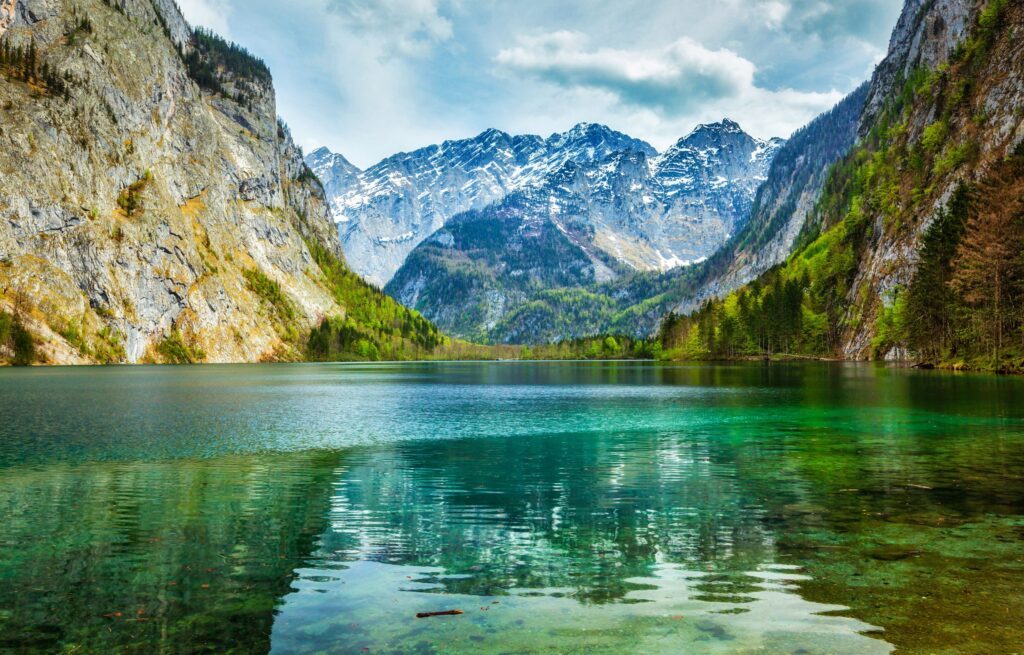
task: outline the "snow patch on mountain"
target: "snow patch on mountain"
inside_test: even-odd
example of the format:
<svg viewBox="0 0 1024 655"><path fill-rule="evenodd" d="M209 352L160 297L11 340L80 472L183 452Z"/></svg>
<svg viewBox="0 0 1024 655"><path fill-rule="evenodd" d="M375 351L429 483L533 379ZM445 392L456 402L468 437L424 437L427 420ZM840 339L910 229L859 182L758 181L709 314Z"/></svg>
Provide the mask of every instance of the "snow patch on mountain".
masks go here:
<svg viewBox="0 0 1024 655"><path fill-rule="evenodd" d="M709 255L745 221L758 184L764 180L772 158L783 142L779 139L764 141L749 136L732 120L701 126L661 154L647 143L598 124L584 123L545 139L532 135L513 136L492 128L471 139L452 141L393 156L362 172L328 149L319 149L306 160L325 185L349 264L372 283L386 285L412 250L459 214L499 203L513 192L531 189L531 210L539 216L521 216L522 229L530 229L530 224L549 219L572 234L582 229L595 236L590 243L636 270L661 270L691 263Z"/></svg>

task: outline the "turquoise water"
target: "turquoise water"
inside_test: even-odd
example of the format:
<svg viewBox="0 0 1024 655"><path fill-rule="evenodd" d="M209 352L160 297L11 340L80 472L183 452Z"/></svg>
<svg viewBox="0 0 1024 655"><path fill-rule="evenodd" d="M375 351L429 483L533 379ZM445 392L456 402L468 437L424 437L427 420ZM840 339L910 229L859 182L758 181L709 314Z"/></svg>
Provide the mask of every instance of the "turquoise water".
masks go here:
<svg viewBox="0 0 1024 655"><path fill-rule="evenodd" d="M1024 637L1024 380L837 364L675 366L623 363L452 364L243 366L8 370L0 373L0 652L251 653L1014 653ZM416 613L455 609L464 614L417 619Z"/></svg>

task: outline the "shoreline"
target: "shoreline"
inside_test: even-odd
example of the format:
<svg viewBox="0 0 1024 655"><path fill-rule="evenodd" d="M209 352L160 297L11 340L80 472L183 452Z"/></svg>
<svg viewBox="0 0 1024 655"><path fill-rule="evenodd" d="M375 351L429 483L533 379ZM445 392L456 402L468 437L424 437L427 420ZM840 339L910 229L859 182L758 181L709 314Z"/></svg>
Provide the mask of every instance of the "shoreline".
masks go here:
<svg viewBox="0 0 1024 655"><path fill-rule="evenodd" d="M1024 376L1024 366L996 369L973 365L963 362L940 363L922 362L910 360L880 360L825 357L793 354L777 354L769 356L752 355L735 357L701 358L532 358L528 359L496 358L382 360L377 361L356 359L332 361L301 360L295 361L243 361L172 363L149 362L127 363L45 363L35 362L26 366L18 366L6 361L0 361L0 370L11 369L54 369L126 368L130 369L154 367L159 368L271 365L318 364L389 365L400 364L459 363L538 363L630 363L716 365L744 363L796 363L801 362L831 364L881 364L896 368L937 371L951 373L979 374L1002 376Z"/></svg>

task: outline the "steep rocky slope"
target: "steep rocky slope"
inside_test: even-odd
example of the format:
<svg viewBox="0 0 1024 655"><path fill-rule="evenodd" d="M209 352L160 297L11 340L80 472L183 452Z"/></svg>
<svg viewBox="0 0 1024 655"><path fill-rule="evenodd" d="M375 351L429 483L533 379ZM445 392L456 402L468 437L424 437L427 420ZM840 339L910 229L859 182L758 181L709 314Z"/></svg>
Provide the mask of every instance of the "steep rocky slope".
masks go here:
<svg viewBox="0 0 1024 655"><path fill-rule="evenodd" d="M883 163L874 170L855 165L837 172L835 182L828 189L822 224L835 230L841 220L859 218L871 227L855 255L857 263L847 298L851 304L841 319L841 352L848 357L895 354L880 351L882 346L899 344L872 343L878 334L880 313L913 281L925 235L948 207L961 183L994 195L1016 182L992 180L1009 159L1019 157L1024 131L1024 6L1011 0L949 0L908 4L893 39L894 49L873 78L873 91L862 127L866 142L854 156L865 157L869 153ZM847 185L870 173L875 192L850 189ZM977 201L966 211L971 216L985 210ZM1012 244L1018 258L1024 250L1024 240ZM858 194L868 202L855 206Z"/></svg>
<svg viewBox="0 0 1024 655"><path fill-rule="evenodd" d="M912 357L919 360L999 369L1024 367L1024 120L1024 6L1011 0L918 2L909 0L893 36L890 53L872 79L857 146L833 167L796 250L784 265L721 302L710 305L689 320L669 320L668 340L692 350L717 353L783 350L850 357Z"/></svg>
<svg viewBox="0 0 1024 655"><path fill-rule="evenodd" d="M303 348L302 337L323 318L346 316L338 281L329 280L319 264L337 263L341 248L320 187L277 116L270 73L260 61L209 33L193 32L171 0L16 0L0 11L0 154L0 312L31 332L38 359L52 363L170 361L245 361L299 357ZM0 359L11 358L12 339L0 339Z"/></svg>
<svg viewBox="0 0 1024 655"><path fill-rule="evenodd" d="M755 195L782 140L760 141L744 133L736 123L728 121L700 126L662 154L651 158L645 151L623 150L584 164L570 160L544 178L483 209L457 215L412 252L385 290L396 298L422 312L450 332L481 339L532 341L570 338L591 333L591 320L567 309L556 325L549 322L543 333L525 327L508 334L500 326L506 316L548 291L560 288L562 299L596 284L612 284L636 270L663 271L707 258L743 224Z"/></svg>
<svg viewBox="0 0 1024 655"><path fill-rule="evenodd" d="M759 187L747 220L740 231L702 265L693 269L683 283L690 289L676 306L676 311L691 311L711 297L719 297L752 280L788 257L801 233L809 229L808 220L824 185L832 165L852 148L856 140L869 85L865 83L836 106L796 132L779 150L763 184Z"/></svg>
<svg viewBox="0 0 1024 655"><path fill-rule="evenodd" d="M322 183L326 197L335 204L334 211L340 211L339 201L353 184L357 184L361 170L347 160L343 155L332 153L328 148L319 148L305 157L305 162Z"/></svg>

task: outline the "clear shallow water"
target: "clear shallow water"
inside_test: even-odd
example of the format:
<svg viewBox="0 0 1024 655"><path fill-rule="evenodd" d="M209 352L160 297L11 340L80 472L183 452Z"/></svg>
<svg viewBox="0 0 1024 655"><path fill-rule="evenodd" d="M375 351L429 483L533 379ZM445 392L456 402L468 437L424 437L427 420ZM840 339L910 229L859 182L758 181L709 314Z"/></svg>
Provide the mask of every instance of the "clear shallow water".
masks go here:
<svg viewBox="0 0 1024 655"><path fill-rule="evenodd" d="M0 371L0 652L561 653L1014 653L1024 636L1024 380L895 370L861 365L685 366L508 363L494 364L325 365ZM415 619L416 612L462 609L462 616Z"/></svg>

